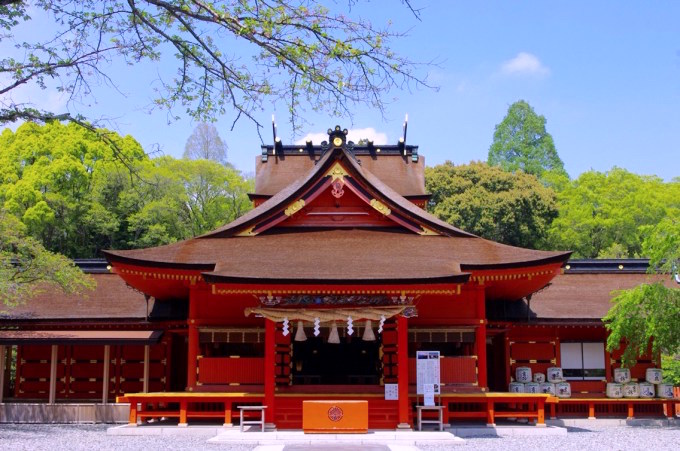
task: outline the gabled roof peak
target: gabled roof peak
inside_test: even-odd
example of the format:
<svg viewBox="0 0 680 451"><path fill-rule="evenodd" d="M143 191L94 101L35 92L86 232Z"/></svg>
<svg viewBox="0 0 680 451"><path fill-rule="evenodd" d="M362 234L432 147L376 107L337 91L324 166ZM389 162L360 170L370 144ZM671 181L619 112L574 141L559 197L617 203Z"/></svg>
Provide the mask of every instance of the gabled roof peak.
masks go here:
<svg viewBox="0 0 680 451"><path fill-rule="evenodd" d="M413 232L423 235L463 236L472 237L475 236L456 228L421 209L386 185L378 178L362 167L355 157L347 147L344 131L334 129L329 136L333 138L328 151L318 160L309 172L251 211L237 220L201 237L202 238L237 236L255 236L273 227L300 211L326 189L337 188L330 185L339 183L345 186L366 203L393 222Z"/></svg>

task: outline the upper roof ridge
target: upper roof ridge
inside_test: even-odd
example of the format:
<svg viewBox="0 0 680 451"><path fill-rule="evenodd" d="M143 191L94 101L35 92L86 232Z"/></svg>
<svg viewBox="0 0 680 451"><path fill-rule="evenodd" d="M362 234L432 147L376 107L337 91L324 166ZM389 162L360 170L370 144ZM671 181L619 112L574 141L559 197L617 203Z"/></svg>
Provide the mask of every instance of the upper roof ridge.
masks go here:
<svg viewBox="0 0 680 451"><path fill-rule="evenodd" d="M347 130L337 127L328 130L329 136L328 149L307 173L243 216L213 231L207 233L197 238L211 238L235 236L256 236L264 227L261 223L266 222L270 228L274 221L278 222L295 213L310 200L310 192L315 188L320 188L321 183L338 178L330 173L336 164L340 164L344 169L353 186L364 194L368 203L386 216L401 224L409 223L411 230L423 235L436 235L476 237L439 219L417 206L384 183L363 166L353 153L347 140ZM375 208L378 204L387 205L387 209Z"/></svg>

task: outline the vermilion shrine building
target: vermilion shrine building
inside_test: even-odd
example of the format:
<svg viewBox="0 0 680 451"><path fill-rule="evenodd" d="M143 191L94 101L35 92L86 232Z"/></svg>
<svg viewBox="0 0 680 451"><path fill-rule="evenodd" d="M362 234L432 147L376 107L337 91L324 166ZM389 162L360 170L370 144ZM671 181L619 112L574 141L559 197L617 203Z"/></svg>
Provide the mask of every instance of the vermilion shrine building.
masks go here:
<svg viewBox="0 0 680 451"><path fill-rule="evenodd" d="M116 396L134 392L213 393L224 397L224 409L212 412L209 406L194 408L194 415L230 418L233 405L266 404L266 420L280 428L300 428L302 400L320 398L368 400L371 429L412 425L416 378L415 353L419 350L440 350L442 397L448 419L485 417L487 404L477 407L468 397L506 391L516 366L529 366L535 372L562 365L576 395L603 396L606 381L620 362L603 347L607 335L600 319L607 311L610 291L644 282L646 261L569 262L569 252L548 252L513 247L482 239L452 226L425 212L424 162L416 146L352 145L338 126L321 146L265 146L257 161L255 209L231 223L197 238L155 248L105 252L112 275L102 262L89 262L98 286L97 291L75 298L46 294L8 313L0 324L0 362L15 359L16 374L5 364L0 381L5 402L96 400L106 404ZM557 414L584 414L591 406L558 406ZM648 359L633 368L633 377L641 378L654 361ZM398 400L385 400L385 383L398 385ZM638 407L637 414L660 414L661 403ZM609 406L597 414L626 414L625 407ZM7 422L16 408L5 403L0 419Z"/></svg>

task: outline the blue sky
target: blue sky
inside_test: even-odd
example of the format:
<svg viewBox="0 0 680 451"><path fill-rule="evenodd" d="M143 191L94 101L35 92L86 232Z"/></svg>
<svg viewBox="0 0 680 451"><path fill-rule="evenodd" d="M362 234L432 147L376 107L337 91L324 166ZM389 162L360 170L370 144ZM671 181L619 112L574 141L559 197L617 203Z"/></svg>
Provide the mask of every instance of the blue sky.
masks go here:
<svg viewBox="0 0 680 451"><path fill-rule="evenodd" d="M457 164L486 159L495 125L501 121L511 103L521 99L528 101L538 113L544 115L558 151L572 178L589 169L605 171L617 166L641 174L654 174L668 180L680 174L680 1L625 2L601 1L537 2L412 0L414 6L423 9L420 22L396 2L376 0L355 6L350 13L383 25L390 19L396 29L409 30L409 35L392 45L397 51L419 61L438 60L437 66L426 69L430 81L441 88L436 92L425 89L393 92L386 116L365 107L357 107L353 120L309 113L307 133L319 133L336 124L352 129L372 129L391 143L397 143L405 114L409 114L408 144L418 144L429 166L450 160ZM105 86L95 87L96 101L70 107L93 117L103 115L111 118L110 127L139 140L148 152L157 148L166 154L179 157L195 124L187 117L168 124L168 115L162 111L147 112L158 68L151 64L129 67L114 63L109 67L125 97ZM253 125L243 120L231 131L232 114L215 123L229 147L229 160L242 171L252 172L261 143ZM285 144L303 136L292 137L283 106L274 105L257 116L266 125L276 113L279 133ZM46 106L61 107L64 101L56 92L29 92L17 94ZM268 127L262 131L266 144L272 141ZM347 3L338 0L336 6L342 9Z"/></svg>

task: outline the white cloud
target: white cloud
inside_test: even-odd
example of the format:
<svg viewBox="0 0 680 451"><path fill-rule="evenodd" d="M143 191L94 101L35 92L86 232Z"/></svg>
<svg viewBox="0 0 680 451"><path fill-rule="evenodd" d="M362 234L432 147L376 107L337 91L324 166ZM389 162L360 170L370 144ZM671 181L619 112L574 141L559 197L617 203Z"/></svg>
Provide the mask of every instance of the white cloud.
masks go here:
<svg viewBox="0 0 680 451"><path fill-rule="evenodd" d="M362 128L360 129L348 129L348 141L358 142L361 139L365 139L372 140L376 144L388 144L388 138L386 133L376 131L374 128ZM310 133L295 142L296 145L304 144L307 140L311 140L314 144L318 144L324 141L328 141L328 134L323 132L319 133Z"/></svg>
<svg viewBox="0 0 680 451"><path fill-rule="evenodd" d="M541 63L538 57L530 53L524 52L520 52L513 58L505 62L501 67L501 73L505 75L520 75L543 76L549 75L550 69Z"/></svg>

